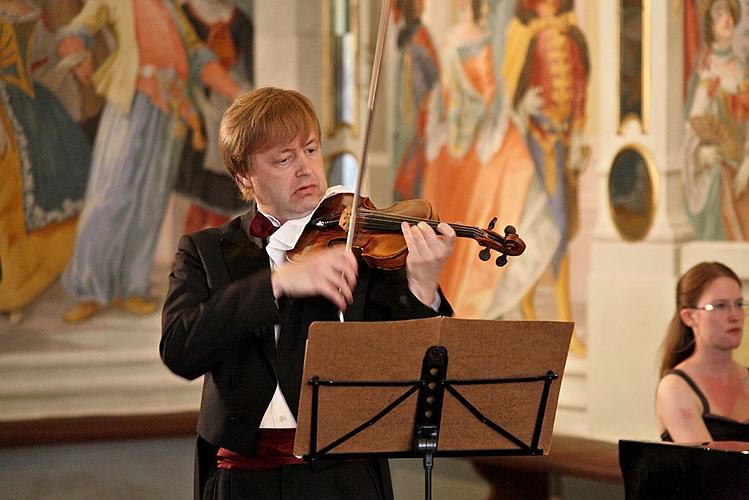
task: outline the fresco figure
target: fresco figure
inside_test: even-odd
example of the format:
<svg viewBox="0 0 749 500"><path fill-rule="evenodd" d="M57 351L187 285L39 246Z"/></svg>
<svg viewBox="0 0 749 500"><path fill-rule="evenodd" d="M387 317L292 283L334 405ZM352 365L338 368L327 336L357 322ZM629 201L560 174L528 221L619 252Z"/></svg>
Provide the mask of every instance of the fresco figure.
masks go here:
<svg viewBox="0 0 749 500"><path fill-rule="evenodd" d="M747 134L747 122L749 118L749 89L746 64L733 50L735 29L740 17L740 4L734 0L712 0L698 4L704 40L697 55L692 76L689 83L686 108L686 135L683 179L687 211L696 239L711 240L746 240L749 236L749 193L746 188L749 177L749 162Z"/></svg>
<svg viewBox="0 0 749 500"><path fill-rule="evenodd" d="M425 0L398 0L397 5L397 17L403 21L397 36L397 55L394 109L393 116L396 121L393 144L394 152L394 164L397 168L394 186L394 200L420 198L425 167L426 115L428 107L428 97L439 81L440 69L439 58L428 29L421 21Z"/></svg>
<svg viewBox="0 0 749 500"><path fill-rule="evenodd" d="M103 97L97 94L91 82L83 84L72 71L65 76L60 89L55 91L55 94L84 132L90 143L94 143L99 119L105 101ZM58 41L56 37L58 30L68 24L81 10L85 0L56 0L42 2L44 12L43 16L44 24L48 26L50 33L48 43L54 48L51 56L56 57ZM113 38L108 31L104 30L95 36L89 48L93 61L94 66L101 64L113 50ZM84 57L82 53L77 56Z"/></svg>
<svg viewBox="0 0 749 500"><path fill-rule="evenodd" d="M495 100L497 83L493 66L492 38L486 27L482 1L458 0L458 7L461 18L449 33L443 52L442 92L433 100L429 118L429 154L430 164L424 176L423 191L425 197L439 206L438 211L444 220L453 220L464 215L466 200L470 199L475 177L481 166L487 164L498 149L507 122L494 114L500 107Z"/></svg>
<svg viewBox="0 0 749 500"><path fill-rule="evenodd" d="M187 213L184 230L187 234L207 227L218 226L228 221L230 217L246 210L248 204L242 200L234 182L227 173L221 161L217 143L219 122L230 101L201 82L193 82L192 96L202 119L202 132L206 139L204 150L193 148L190 141L185 145L175 186L175 191L192 202ZM248 2L234 2L218 0L188 0L182 4L182 9L202 42L216 55L220 64L238 82L245 88L250 88L253 79L252 54L253 29L249 16ZM243 8L236 7L233 3L239 3Z"/></svg>
<svg viewBox="0 0 749 500"><path fill-rule="evenodd" d="M534 173L533 162L522 137L510 119L497 77L499 73L494 52L495 34L488 28L489 4L482 0L464 0L457 3L461 17L449 34L442 58L444 62L440 91L433 94L428 115L427 150L428 166L424 176L423 197L431 202L442 220L485 227L493 217L497 217L501 225L495 229L501 232L506 224L518 225ZM459 240L441 279L458 315L477 318L496 317L520 301L509 294L499 299L497 292L505 270L478 259L479 248L473 241Z"/></svg>
<svg viewBox="0 0 749 500"><path fill-rule="evenodd" d="M43 292L62 272L72 252L78 215L82 207L91 154L91 146L79 127L52 91L61 89L66 76L80 59L73 55L59 60L55 56L51 35L44 23L43 10L36 3L25 0L5 0L0 3L0 180L0 311L9 312L13 322L20 321L22 310Z"/></svg>
<svg viewBox="0 0 749 500"><path fill-rule="evenodd" d="M199 40L189 22L176 4L168 0L88 0L79 15L61 30L59 52L64 55L83 52L87 57L74 70L82 81L92 81L98 93L107 97L93 149L91 171L83 211L80 218L74 254L63 275L63 283L78 304L63 317L67 323L76 323L90 318L108 304L114 304L134 314L150 314L156 311L156 302L149 296L155 246L168 198L172 190L188 127L192 130L192 145L200 150L205 144L198 115L190 100L188 86L191 78L199 78L207 85L232 100L240 91L239 85L231 79L212 53ZM105 27L117 36L117 48L94 73L87 45L95 34Z"/></svg>
<svg viewBox="0 0 749 500"><path fill-rule="evenodd" d="M586 155L582 140L585 118L586 91L589 74L589 58L587 44L582 33L577 26L572 0L518 0L515 17L508 31L506 53L521 57L506 57L503 73L514 107L521 116L527 117L525 136L536 166L536 174L541 180L551 208L552 217L561 237L552 257L550 267L554 283L557 313L560 320L571 320L571 307L569 293L569 242L575 235L578 221L577 190L577 178L584 164ZM535 319L535 285L522 300L522 312L527 319ZM579 354L585 354L584 346L577 336L573 336L572 349Z"/></svg>

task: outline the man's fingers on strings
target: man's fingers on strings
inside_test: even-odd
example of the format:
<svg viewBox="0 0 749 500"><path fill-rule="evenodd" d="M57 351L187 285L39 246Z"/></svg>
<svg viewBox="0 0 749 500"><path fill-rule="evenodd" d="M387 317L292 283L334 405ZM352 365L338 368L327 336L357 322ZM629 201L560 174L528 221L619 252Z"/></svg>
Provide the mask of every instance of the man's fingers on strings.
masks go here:
<svg viewBox="0 0 749 500"><path fill-rule="evenodd" d="M437 231L448 241L456 239L456 234L453 228L448 224L444 222L440 222L437 227Z"/></svg>
<svg viewBox="0 0 749 500"><path fill-rule="evenodd" d="M419 230L416 230L406 222L402 222L401 226L402 230L407 246L410 256L415 257L419 256L420 251L417 242L415 234Z"/></svg>

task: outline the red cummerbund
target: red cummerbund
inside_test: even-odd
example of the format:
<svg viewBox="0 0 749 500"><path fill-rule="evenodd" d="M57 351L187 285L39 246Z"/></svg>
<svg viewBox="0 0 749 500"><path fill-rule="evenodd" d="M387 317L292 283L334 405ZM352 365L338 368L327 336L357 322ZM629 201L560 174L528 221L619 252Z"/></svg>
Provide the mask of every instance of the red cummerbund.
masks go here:
<svg viewBox="0 0 749 500"><path fill-rule="evenodd" d="M302 459L293 456L293 450L295 434L295 428L289 429L260 429L256 443L256 453L252 456L244 456L224 448L219 449L216 456L218 468L227 469L254 470L258 471L274 469L284 465L305 463Z"/></svg>

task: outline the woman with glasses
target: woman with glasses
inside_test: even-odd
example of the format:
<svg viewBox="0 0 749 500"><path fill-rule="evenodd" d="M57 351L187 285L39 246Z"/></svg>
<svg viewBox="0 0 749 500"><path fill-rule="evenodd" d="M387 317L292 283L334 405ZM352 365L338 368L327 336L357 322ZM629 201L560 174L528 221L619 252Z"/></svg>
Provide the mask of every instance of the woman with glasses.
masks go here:
<svg viewBox="0 0 749 500"><path fill-rule="evenodd" d="M678 281L676 293L677 308L671 322L662 348L661 377L657 390L656 413L663 440L676 442L749 441L749 370L734 360L733 352L741 343L747 302L742 296L741 281L733 270L718 262L703 262L689 269Z"/></svg>

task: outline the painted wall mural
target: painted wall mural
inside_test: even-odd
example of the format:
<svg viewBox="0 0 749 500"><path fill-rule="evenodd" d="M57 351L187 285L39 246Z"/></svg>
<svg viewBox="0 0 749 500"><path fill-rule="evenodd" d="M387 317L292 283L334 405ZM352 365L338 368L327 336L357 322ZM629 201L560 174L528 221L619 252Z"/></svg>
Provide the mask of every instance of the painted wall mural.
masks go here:
<svg viewBox="0 0 749 500"><path fill-rule="evenodd" d="M695 239L746 241L749 237L749 160L748 147L749 97L746 59L748 34L747 27L747 3L736 0L686 0L685 5L685 70L686 86L685 112L686 130L683 181L687 213L693 227Z"/></svg>
<svg viewBox="0 0 749 500"><path fill-rule="evenodd" d="M77 301L63 318L69 323L83 322L110 304L133 314L154 314L158 304L151 292L154 254L167 202L175 191L193 203L187 214L186 232L214 225L245 209L232 180L224 172L216 146L216 132L222 111L239 92L249 89L253 81L251 1L181 0L0 0L0 174L0 310L18 322L22 312L60 276L68 294Z"/></svg>
<svg viewBox="0 0 749 500"><path fill-rule="evenodd" d="M32 301L57 278L67 263L74 242L77 218L82 208L91 155L91 143L84 133L82 110L82 87L70 74L72 67L82 62L81 56L58 57L55 47L54 33L40 5L30 1L17 0L0 2L0 180L0 311L18 311ZM79 2L59 2L69 8L81 8Z"/></svg>
<svg viewBox="0 0 749 500"><path fill-rule="evenodd" d="M479 225L497 217L501 225L512 224L527 244L527 252L504 269L490 269L476 258L478 250L472 241L460 241L442 280L459 316L498 319L519 305L524 318L537 318L534 301L537 282L546 276L551 276L558 319L572 320L569 292L569 266L568 243L575 235L577 223L577 180L589 154L583 140L586 98L590 66L586 39L578 27L572 0L520 0L514 3L491 0L457 0L448 8L434 9L429 20L422 19L425 1L401 1L397 41L398 62L395 109L395 198L421 196L431 201L443 220ZM573 350L582 355L586 349L578 337L573 342ZM446 33L437 41L431 33Z"/></svg>

